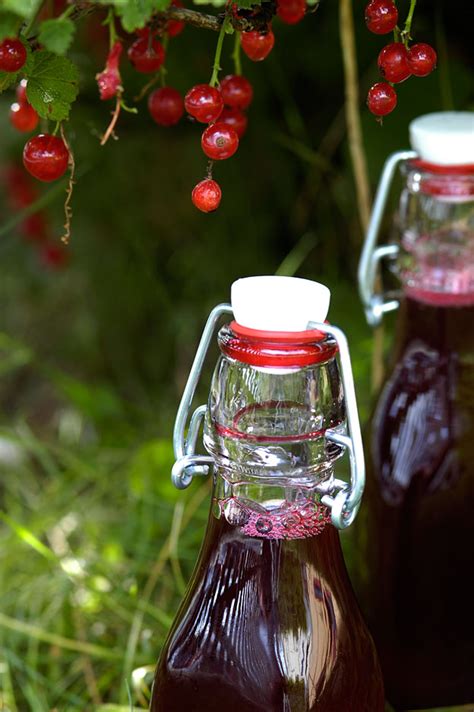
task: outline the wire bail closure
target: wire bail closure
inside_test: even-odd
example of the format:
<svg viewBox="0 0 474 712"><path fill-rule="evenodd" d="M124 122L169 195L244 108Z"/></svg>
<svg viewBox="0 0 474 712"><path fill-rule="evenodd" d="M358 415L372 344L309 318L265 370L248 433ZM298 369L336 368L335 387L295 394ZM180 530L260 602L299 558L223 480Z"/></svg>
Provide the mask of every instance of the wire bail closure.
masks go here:
<svg viewBox="0 0 474 712"><path fill-rule="evenodd" d="M371 215L359 263L358 272L359 293L364 307L367 321L372 327L380 324L384 314L398 308L400 302L396 299L386 299L384 293L376 291L376 281L379 265L384 258L396 258L399 253L399 246L395 244L377 246L377 242L390 188L396 169L400 163L417 158L418 154L414 151L405 150L392 154L385 163L375 198Z"/></svg>
<svg viewBox="0 0 474 712"><path fill-rule="evenodd" d="M322 487L323 496L321 500L331 511L331 519L334 526L340 529L348 527L353 521L359 508L365 484L365 466L361 432L358 414L354 382L347 339L339 328L325 323L309 322L308 327L332 335L338 346L346 410L346 433L338 432L334 429L328 429L324 435L327 439L341 446L348 451L350 463L350 483L332 477L329 487ZM207 405L201 405L194 411L190 419L187 435L185 435L187 421L206 355L220 317L226 314L233 315L232 307L228 304L219 304L210 313L201 338L177 412L173 435L173 443L176 460L171 473L173 484L179 489L186 489L191 483L194 476L206 476L215 460L210 456L195 453L198 435L207 410Z"/></svg>

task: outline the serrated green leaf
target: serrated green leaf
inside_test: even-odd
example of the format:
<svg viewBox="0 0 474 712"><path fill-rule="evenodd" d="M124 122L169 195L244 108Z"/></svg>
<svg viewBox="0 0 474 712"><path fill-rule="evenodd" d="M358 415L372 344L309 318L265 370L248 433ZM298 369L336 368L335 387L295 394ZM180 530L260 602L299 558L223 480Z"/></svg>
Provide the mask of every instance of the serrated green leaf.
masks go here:
<svg viewBox="0 0 474 712"><path fill-rule="evenodd" d="M44 50L34 52L32 68L28 74L27 95L28 100L41 117L57 121L68 119L71 105L78 95L78 72L76 66L68 59Z"/></svg>
<svg viewBox="0 0 474 712"><path fill-rule="evenodd" d="M73 21L67 18L57 18L44 21L41 24L38 38L40 43L45 49L60 55L65 54L69 48L73 40L75 29L75 25Z"/></svg>
<svg viewBox="0 0 474 712"><path fill-rule="evenodd" d="M157 0L128 0L127 4L119 3L116 4L117 12L121 19L121 23L125 31L132 32L137 29L143 28L150 19L152 15L157 9ZM169 4L168 2L165 7Z"/></svg>
<svg viewBox="0 0 474 712"><path fill-rule="evenodd" d="M16 14L9 12L5 12L1 11L0 14L0 41L8 37L13 37L17 35L21 23L21 19Z"/></svg>
<svg viewBox="0 0 474 712"><path fill-rule="evenodd" d="M19 16L25 19L31 19L37 12L41 4L42 0L2 0L2 10L10 11Z"/></svg>

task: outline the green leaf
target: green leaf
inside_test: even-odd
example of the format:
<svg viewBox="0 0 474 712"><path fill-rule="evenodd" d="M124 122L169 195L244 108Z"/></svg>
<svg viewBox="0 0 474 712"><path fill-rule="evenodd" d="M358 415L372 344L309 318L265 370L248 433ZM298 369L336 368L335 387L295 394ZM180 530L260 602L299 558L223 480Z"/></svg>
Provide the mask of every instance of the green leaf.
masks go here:
<svg viewBox="0 0 474 712"><path fill-rule="evenodd" d="M130 0L125 4L121 3L117 3L117 11L121 19L122 25L125 31L130 32L139 28L143 28L150 19L154 11L158 10L156 0Z"/></svg>
<svg viewBox="0 0 474 712"><path fill-rule="evenodd" d="M7 37L13 37L17 35L20 26L21 20L17 15L10 12L5 12L1 11L0 14L0 41Z"/></svg>
<svg viewBox="0 0 474 712"><path fill-rule="evenodd" d="M14 84L18 77L18 73L6 72L0 72L0 93L2 92L13 84Z"/></svg>
<svg viewBox="0 0 474 712"><path fill-rule="evenodd" d="M73 21L67 18L58 18L44 21L41 24L38 37L39 41L46 49L59 55L65 54L69 48L73 40L75 29L75 25Z"/></svg>
<svg viewBox="0 0 474 712"><path fill-rule="evenodd" d="M41 117L57 121L63 120L68 118L71 106L78 94L78 71L76 67L70 60L42 49L34 53L32 67L28 73L27 96L28 100Z"/></svg>
<svg viewBox="0 0 474 712"><path fill-rule="evenodd" d="M31 19L35 15L41 4L42 0L2 0L2 9L12 12L25 19Z"/></svg>

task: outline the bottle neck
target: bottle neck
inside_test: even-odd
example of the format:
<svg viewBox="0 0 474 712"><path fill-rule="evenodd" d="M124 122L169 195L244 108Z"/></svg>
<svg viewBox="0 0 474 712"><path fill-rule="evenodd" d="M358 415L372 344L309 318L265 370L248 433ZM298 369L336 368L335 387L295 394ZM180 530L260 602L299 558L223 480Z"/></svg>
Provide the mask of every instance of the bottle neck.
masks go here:
<svg viewBox="0 0 474 712"><path fill-rule="evenodd" d="M397 335L396 340L399 350L404 350L407 344L417 340L421 341L431 348L441 352L463 354L474 354L474 302L469 305L461 305L417 299L405 294L401 299L397 327Z"/></svg>
<svg viewBox="0 0 474 712"><path fill-rule="evenodd" d="M243 477L236 478L234 469L220 466L215 469L212 514L217 518L221 518L230 525L237 528L243 536L265 539L278 539L283 540L304 539L320 535L330 522L330 513L328 508L321 503L322 494L327 490L332 478L332 468L327 466L324 478L320 476L303 482L290 477L281 477L276 481L263 476Z"/></svg>

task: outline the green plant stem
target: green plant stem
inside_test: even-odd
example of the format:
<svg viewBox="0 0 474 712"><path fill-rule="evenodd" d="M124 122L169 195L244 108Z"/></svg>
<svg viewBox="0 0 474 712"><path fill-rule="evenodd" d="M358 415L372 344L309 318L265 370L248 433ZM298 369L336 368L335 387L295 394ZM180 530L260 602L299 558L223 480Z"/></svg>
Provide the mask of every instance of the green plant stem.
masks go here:
<svg viewBox="0 0 474 712"><path fill-rule="evenodd" d="M112 49L117 39L115 24L115 17L113 9L109 8L106 20L105 19L104 25L108 26L109 30L109 48Z"/></svg>
<svg viewBox="0 0 474 712"><path fill-rule="evenodd" d="M417 0L411 0L409 10L402 35L403 35L403 40L406 45L410 37L412 23Z"/></svg>
<svg viewBox="0 0 474 712"><path fill-rule="evenodd" d="M227 32L230 25L230 20L229 16L226 16L223 21L219 33L213 65L213 69L209 85L214 88L218 83L218 78L219 72L221 68L220 63L222 52L224 37Z"/></svg>
<svg viewBox="0 0 474 712"><path fill-rule="evenodd" d="M235 34L234 47L232 54L232 58L234 62L234 70L236 75L242 75L241 50L240 33L236 32Z"/></svg>
<svg viewBox="0 0 474 712"><path fill-rule="evenodd" d="M44 3L40 3L36 10L33 14L30 20L26 26L23 32L24 37L28 37L28 36L32 29L42 8Z"/></svg>
<svg viewBox="0 0 474 712"><path fill-rule="evenodd" d="M0 626L61 648L89 655L93 657L112 660L118 660L122 658L122 651L115 650L94 644L68 638L50 632L40 627L8 616L0 612Z"/></svg>
<svg viewBox="0 0 474 712"><path fill-rule="evenodd" d="M76 8L74 4L71 4L59 17L60 20L66 19L76 11Z"/></svg>

